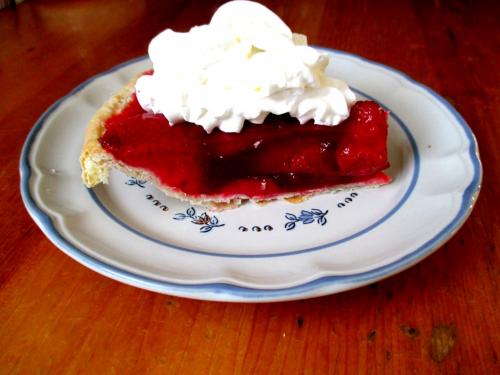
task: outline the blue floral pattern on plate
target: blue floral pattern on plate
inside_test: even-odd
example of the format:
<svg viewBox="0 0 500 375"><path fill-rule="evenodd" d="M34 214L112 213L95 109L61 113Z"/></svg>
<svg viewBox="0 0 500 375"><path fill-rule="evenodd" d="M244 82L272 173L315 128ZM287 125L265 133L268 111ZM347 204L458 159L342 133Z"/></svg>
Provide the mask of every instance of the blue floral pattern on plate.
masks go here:
<svg viewBox="0 0 500 375"><path fill-rule="evenodd" d="M147 180L140 180L132 177L124 183L127 185L132 186L137 186L141 188L145 188L145 184L147 183Z"/></svg>
<svg viewBox="0 0 500 375"><path fill-rule="evenodd" d="M326 215L328 214L329 210L322 211L318 209L314 208L310 210L302 210L299 216L291 213L286 213L285 216L286 219L289 220L285 225L285 229L288 231L293 230L296 226L297 223L301 222L304 224L310 224L316 221L319 224L323 226L327 223Z"/></svg>
<svg viewBox="0 0 500 375"><path fill-rule="evenodd" d="M197 215L194 207L189 207L185 213L176 213L173 218L175 220L183 220L190 219L190 222L197 225L200 225L200 232L205 233L209 232L216 227L221 227L226 225L219 222L218 218L214 215L215 216L210 216L205 212L199 215Z"/></svg>

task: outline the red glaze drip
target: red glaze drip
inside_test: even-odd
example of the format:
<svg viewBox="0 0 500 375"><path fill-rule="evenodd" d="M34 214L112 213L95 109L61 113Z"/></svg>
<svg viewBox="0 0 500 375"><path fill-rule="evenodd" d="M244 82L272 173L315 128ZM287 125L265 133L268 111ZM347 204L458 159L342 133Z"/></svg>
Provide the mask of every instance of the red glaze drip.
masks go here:
<svg viewBox="0 0 500 375"><path fill-rule="evenodd" d="M184 122L170 126L164 116L144 112L134 95L127 107L119 114L113 116L106 121L104 133L100 140L102 147L116 159L130 166L147 170L154 174L160 183L173 189L195 196L205 195L222 197L244 195L253 198L267 198L287 192L299 193L343 184L358 183L386 183L390 179L380 171L388 167L386 146L387 134L387 113L377 104L371 101L357 102L351 110L350 117L338 126L322 126L309 123L301 125L294 119L286 115L279 116L269 115L264 125L246 124L241 133L225 133L216 128L210 135L200 126Z"/></svg>

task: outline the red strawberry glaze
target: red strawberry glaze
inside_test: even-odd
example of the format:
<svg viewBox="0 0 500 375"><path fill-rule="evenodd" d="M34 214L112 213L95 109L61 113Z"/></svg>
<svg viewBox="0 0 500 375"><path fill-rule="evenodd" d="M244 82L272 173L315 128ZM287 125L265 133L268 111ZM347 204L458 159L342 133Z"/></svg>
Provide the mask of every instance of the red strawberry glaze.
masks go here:
<svg viewBox="0 0 500 375"><path fill-rule="evenodd" d="M300 125L297 120L285 115L280 116L268 115L264 125L246 124L241 133L225 133L216 128L210 135L200 126L184 122L171 126L163 116L143 112L135 96L122 112L109 118L105 124L105 131L100 140L102 147L115 158L129 166L146 170L152 173L161 184L174 190L194 196L228 197L236 195L263 199L286 193L300 193L347 184L383 184L391 180L381 171L388 167L386 146L387 136L387 113L376 103L369 101L357 102L351 110L350 117L338 126L323 126L310 123Z"/></svg>

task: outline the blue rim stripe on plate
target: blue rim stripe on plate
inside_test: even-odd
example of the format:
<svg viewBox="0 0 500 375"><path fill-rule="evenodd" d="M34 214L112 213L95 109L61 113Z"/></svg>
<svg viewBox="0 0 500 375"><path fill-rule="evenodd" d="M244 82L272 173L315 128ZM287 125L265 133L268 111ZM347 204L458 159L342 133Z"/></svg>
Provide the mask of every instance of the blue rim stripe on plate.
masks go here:
<svg viewBox="0 0 500 375"><path fill-rule="evenodd" d="M125 229L144 239L148 240L156 244L181 251L202 255L229 258L265 258L291 256L316 251L323 250L344 243L369 232L377 227L386 221L396 213L402 207L409 197L414 189L418 179L420 168L420 158L416 142L410 130L398 116L382 103L374 98L359 90L351 87L354 91L371 100L377 101L384 109L390 111L390 116L393 117L405 134L411 146L414 161L412 177L409 185L406 191L396 205L390 210L384 216L360 231L333 242L309 248L286 252L276 253L252 254L240 254L209 252L188 248L172 244L147 235L132 227L113 214L99 198L94 189L87 189L91 197L99 208L112 220Z"/></svg>
<svg viewBox="0 0 500 375"><path fill-rule="evenodd" d="M132 273L105 263L88 255L60 235L49 216L36 205L31 194L29 184L31 173L29 159L31 147L38 133L49 114L53 111L65 100L78 92L95 79L113 72L132 63L142 60L145 57L139 57L116 66L87 80L51 105L35 124L27 137L20 156L20 188L23 201L29 213L47 237L58 247L74 259L99 273L129 284L151 290L189 297L200 298L200 293L204 293L203 298L219 300L246 301L273 300L304 296L309 292L339 284L364 284L378 280L391 275L412 265L429 255L455 233L465 221L470 214L479 192L482 179L482 168L479 158L477 142L470 128L460 114L443 98L427 86L414 80L406 74L388 66L369 60L353 54L328 48L318 47L323 50L363 61L394 73L430 94L449 111L463 130L469 142L469 154L474 170L473 177L470 184L464 191L460 208L455 217L441 231L428 241L410 253L384 266L358 274L322 277L306 283L286 288L270 289L260 289L244 287L223 283L193 284L182 284L157 280Z"/></svg>

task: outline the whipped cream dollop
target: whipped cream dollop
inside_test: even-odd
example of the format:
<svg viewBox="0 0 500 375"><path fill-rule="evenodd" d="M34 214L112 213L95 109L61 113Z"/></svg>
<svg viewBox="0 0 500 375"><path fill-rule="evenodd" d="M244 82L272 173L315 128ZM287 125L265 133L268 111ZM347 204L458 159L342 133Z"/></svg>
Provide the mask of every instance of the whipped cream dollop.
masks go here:
<svg viewBox="0 0 500 375"><path fill-rule="evenodd" d="M336 125L348 117L350 108L356 99L354 94L343 81L328 76L325 71L329 61L328 55L309 47L305 36L293 33L279 17L263 5L249 1L232 1L223 5L216 11L208 25L196 26L186 33L175 32L168 29L159 34L151 41L148 52L153 64L154 74L141 76L136 84L136 92L139 103L146 111L163 114L171 124L186 121L202 126L209 134L216 127L225 132L240 132L246 120L258 124L263 123L269 112L278 115L288 113L302 123L313 119L316 124L327 125Z"/></svg>

